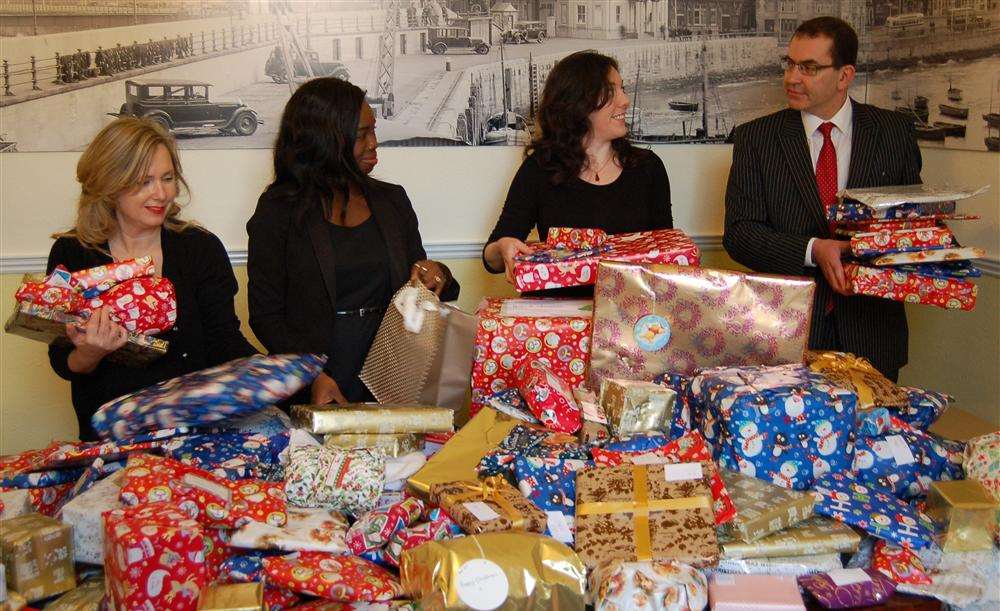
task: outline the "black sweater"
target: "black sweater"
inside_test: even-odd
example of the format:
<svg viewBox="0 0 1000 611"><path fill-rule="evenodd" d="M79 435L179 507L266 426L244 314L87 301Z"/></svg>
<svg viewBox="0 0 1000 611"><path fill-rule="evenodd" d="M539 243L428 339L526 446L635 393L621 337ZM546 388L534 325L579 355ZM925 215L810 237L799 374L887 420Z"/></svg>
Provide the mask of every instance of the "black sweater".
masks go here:
<svg viewBox="0 0 1000 611"><path fill-rule="evenodd" d="M163 276L169 279L175 287L178 309L175 327L157 336L169 342L168 353L143 368L133 368L102 361L90 375L70 372L67 361L72 348L61 345L49 346L49 356L52 367L59 376L71 382L72 400L80 425L81 439L94 439L90 418L101 405L109 400L171 378L257 352L240 332L240 322L235 313L233 299L237 292L237 283L226 252L220 240L208 231L193 227L181 232L162 229ZM58 238L52 247L47 264L48 273L61 263L71 272L110 263L112 259L99 251L87 248L73 238Z"/></svg>

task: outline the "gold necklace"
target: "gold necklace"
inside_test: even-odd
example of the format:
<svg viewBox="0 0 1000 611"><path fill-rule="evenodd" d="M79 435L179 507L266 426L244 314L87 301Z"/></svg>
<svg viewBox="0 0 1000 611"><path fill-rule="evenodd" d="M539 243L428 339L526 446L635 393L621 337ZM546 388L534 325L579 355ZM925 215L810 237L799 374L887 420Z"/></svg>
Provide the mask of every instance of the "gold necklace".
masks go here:
<svg viewBox="0 0 1000 611"><path fill-rule="evenodd" d="M598 169L594 170L594 178L595 182L600 182L599 172L603 170L610 162L615 156L613 152Z"/></svg>

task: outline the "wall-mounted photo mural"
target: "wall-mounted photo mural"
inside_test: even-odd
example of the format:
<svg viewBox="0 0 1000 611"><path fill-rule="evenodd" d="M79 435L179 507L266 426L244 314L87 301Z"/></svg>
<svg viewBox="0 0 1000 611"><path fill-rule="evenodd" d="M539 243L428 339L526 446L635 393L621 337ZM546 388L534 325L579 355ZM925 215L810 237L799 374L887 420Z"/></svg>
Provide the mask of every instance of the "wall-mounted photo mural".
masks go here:
<svg viewBox="0 0 1000 611"><path fill-rule="evenodd" d="M629 115L634 140L649 143L723 142L735 125L784 107L779 61L797 24L816 15L838 15L854 25L861 39L859 70L851 94L855 99L912 114L924 146L993 151L1000 149L1000 0L161 0L0 0L0 151L79 151L104 124L121 114L149 116L171 129L184 149L271 148L283 106L298 83L318 75L346 79L366 89L378 116L377 136L385 146L514 145L531 141L534 112L549 68L574 50L593 49L616 57L633 103Z"/></svg>

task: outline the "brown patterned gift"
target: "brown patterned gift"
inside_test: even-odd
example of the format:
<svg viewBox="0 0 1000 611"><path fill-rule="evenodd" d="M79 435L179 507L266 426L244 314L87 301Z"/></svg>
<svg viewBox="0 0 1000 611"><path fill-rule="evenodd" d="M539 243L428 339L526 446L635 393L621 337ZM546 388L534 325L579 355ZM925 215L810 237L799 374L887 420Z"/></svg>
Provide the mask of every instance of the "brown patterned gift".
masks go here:
<svg viewBox="0 0 1000 611"><path fill-rule="evenodd" d="M737 511L737 515L733 522L726 525L727 532L737 538L745 542L751 542L767 535L797 524L811 516L815 500L812 494L786 489L768 482L736 472L723 469L720 472Z"/></svg>
<svg viewBox="0 0 1000 611"><path fill-rule="evenodd" d="M602 560L619 559L629 562L652 560L676 560L697 567L714 566L719 558L710 488L704 479L711 471L709 462L652 465L636 464L582 469L577 472L576 549L584 564L591 568Z"/></svg>
<svg viewBox="0 0 1000 611"><path fill-rule="evenodd" d="M430 488L430 502L439 506L468 534L479 534L491 532L516 531L544 533L547 526L547 515L499 475L480 481L461 481L433 484Z"/></svg>
<svg viewBox="0 0 1000 611"><path fill-rule="evenodd" d="M72 527L47 516L33 513L0 521L0 559L7 569L6 582L10 589L18 591L30 602L46 598L73 589L76 584L73 562Z"/></svg>
<svg viewBox="0 0 1000 611"><path fill-rule="evenodd" d="M857 551L862 537L846 524L821 516L814 516L798 524L749 543L740 541L721 530L718 537L723 559L752 558L764 558L782 556L805 556L830 553L844 553Z"/></svg>
<svg viewBox="0 0 1000 611"><path fill-rule="evenodd" d="M838 386L855 392L858 396L858 409L872 409L876 407L906 407L909 403L907 392L885 377L867 360L849 353L840 352L806 351L806 361L811 369L823 374Z"/></svg>

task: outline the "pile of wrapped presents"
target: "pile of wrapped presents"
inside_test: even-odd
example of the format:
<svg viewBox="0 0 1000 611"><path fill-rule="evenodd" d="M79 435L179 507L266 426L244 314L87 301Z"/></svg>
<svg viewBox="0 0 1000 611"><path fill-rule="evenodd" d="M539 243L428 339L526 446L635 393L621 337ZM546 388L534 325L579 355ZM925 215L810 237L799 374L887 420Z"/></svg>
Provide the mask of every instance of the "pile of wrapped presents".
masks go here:
<svg viewBox="0 0 1000 611"><path fill-rule="evenodd" d="M120 610L577 609L613 610L1000 609L1000 428L977 419L940 391L896 385L855 354L807 350L814 281L703 268L694 242L677 230L607 236L597 230L559 229L519 262L514 281L523 290L594 284L594 299L484 299L465 335L432 293L413 287L390 307L362 375L379 404L287 405L323 370L323 354L256 355L161 383L106 403L92 419L99 442L61 442L0 459L0 606L58 611ZM899 288L890 297L966 310L975 302L973 250L958 246L943 220L960 218L938 199L887 203L860 192L834 210L852 245L855 289L870 274L889 273L888 285L931 282L929 290ZM67 317L79 317L102 292L60 271L22 286L8 330L53 341ZM141 362L160 349L141 339L169 322L173 292L158 286L121 358ZM138 260L125 275L151 283ZM406 308L424 312L415 324Z"/></svg>

